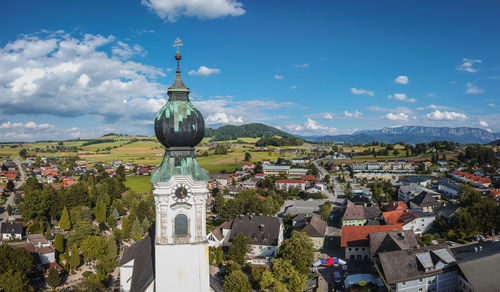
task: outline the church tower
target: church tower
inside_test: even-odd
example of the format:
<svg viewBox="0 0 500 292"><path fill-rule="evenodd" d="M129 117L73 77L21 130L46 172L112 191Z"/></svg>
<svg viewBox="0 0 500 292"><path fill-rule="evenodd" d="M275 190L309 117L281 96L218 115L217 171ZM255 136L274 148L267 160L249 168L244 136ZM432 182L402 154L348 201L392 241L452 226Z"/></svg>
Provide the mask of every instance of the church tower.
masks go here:
<svg viewBox="0 0 500 292"><path fill-rule="evenodd" d="M151 179L154 188L156 211L155 250L155 291L209 291L209 277L208 244L206 232L206 200L208 195L207 182L209 178L207 172L199 166L194 153L194 148L204 137L205 126L203 116L191 103L189 99L190 90L185 85L181 79L179 64L181 57L179 49L182 44L178 37L174 45L178 48L175 57L177 64L176 79L172 86L168 88L168 100L156 115L154 127L156 136L159 141L165 148L165 153L162 163L154 172Z"/></svg>

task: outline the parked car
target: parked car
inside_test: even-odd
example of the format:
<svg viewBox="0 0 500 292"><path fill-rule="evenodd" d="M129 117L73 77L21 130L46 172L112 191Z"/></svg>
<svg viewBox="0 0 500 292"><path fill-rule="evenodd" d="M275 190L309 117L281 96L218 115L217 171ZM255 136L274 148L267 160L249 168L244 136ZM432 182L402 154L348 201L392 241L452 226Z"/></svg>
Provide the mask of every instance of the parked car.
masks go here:
<svg viewBox="0 0 500 292"><path fill-rule="evenodd" d="M456 244L452 241L448 241L446 242L448 246L453 246Z"/></svg>

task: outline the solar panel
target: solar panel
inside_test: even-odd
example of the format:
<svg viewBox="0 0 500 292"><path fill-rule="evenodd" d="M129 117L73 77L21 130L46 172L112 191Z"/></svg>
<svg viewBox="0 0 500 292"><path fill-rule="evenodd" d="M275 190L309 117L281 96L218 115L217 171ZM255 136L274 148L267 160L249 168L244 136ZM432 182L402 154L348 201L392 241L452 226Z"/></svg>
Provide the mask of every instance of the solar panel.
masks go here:
<svg viewBox="0 0 500 292"><path fill-rule="evenodd" d="M439 250L435 250L432 252L442 260L448 264L454 262L455 262L455 258L445 249L437 249Z"/></svg>
<svg viewBox="0 0 500 292"><path fill-rule="evenodd" d="M416 254L417 259L418 259L421 264L425 269L432 268L434 267L430 254L427 252L425 253Z"/></svg>

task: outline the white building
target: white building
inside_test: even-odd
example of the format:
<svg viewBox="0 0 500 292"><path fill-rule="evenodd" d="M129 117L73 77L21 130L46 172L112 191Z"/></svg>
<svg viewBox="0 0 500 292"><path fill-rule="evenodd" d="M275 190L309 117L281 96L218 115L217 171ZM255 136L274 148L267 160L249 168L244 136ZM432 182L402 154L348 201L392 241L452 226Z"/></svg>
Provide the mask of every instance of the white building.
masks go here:
<svg viewBox="0 0 500 292"><path fill-rule="evenodd" d="M275 183L277 189L280 190L285 190L287 191L291 188L295 188L299 190L304 191L305 190L306 182L302 180L286 179L282 180L276 180Z"/></svg>
<svg viewBox="0 0 500 292"><path fill-rule="evenodd" d="M280 218L268 216L240 215L234 219L224 223L213 231L208 235L209 245L214 247L221 246L231 246L232 241L237 234L242 233L246 236L252 238L253 242L250 244L251 248L247 256L251 258L259 257L263 258L268 257L274 257L277 255L277 251L283 240L283 225Z"/></svg>
<svg viewBox="0 0 500 292"><path fill-rule="evenodd" d="M22 239L22 235L23 229L22 223L18 222L13 222L11 223L7 222L4 222L0 223L0 233L2 237L2 240L20 240Z"/></svg>

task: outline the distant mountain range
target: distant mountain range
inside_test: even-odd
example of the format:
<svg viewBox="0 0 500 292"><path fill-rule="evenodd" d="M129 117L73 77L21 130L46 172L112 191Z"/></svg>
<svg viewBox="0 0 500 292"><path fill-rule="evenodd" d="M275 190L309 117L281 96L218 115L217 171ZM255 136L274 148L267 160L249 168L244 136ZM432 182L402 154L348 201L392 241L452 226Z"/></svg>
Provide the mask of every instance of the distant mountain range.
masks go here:
<svg viewBox="0 0 500 292"><path fill-rule="evenodd" d="M270 137L279 136L285 138L296 138L296 136L290 134L270 126L264 124L258 123L251 123L238 126L228 125L222 126L216 129L208 128L205 129L205 137L212 137L216 141L234 140L239 138L248 137L255 138Z"/></svg>
<svg viewBox="0 0 500 292"><path fill-rule="evenodd" d="M392 128L385 128L374 130L361 130L348 135L303 136L293 135L267 125L259 123L252 123L238 126L230 125L222 126L216 129L206 128L205 137L211 137L216 141L232 140L244 137L250 137L257 138L278 136L286 138L301 138L308 141L315 142L325 141L356 144L364 144L376 141L388 143L403 142L411 144L421 143L442 140L446 140L465 144L470 143L474 143L483 144L499 142L494 140L500 140L500 133L492 133L479 128L461 127L454 128L446 127L405 126Z"/></svg>
<svg viewBox="0 0 500 292"><path fill-rule="evenodd" d="M302 136L303 139L314 142L327 141L358 144L368 143L374 141L379 141L387 143L393 143L401 141L411 144L421 143L442 140L446 140L465 144L470 143L486 144L498 139L500 139L500 133L492 133L482 129L477 128L461 127L454 128L444 127L403 126L392 128L384 128L376 130L364 130L355 132L350 135Z"/></svg>

